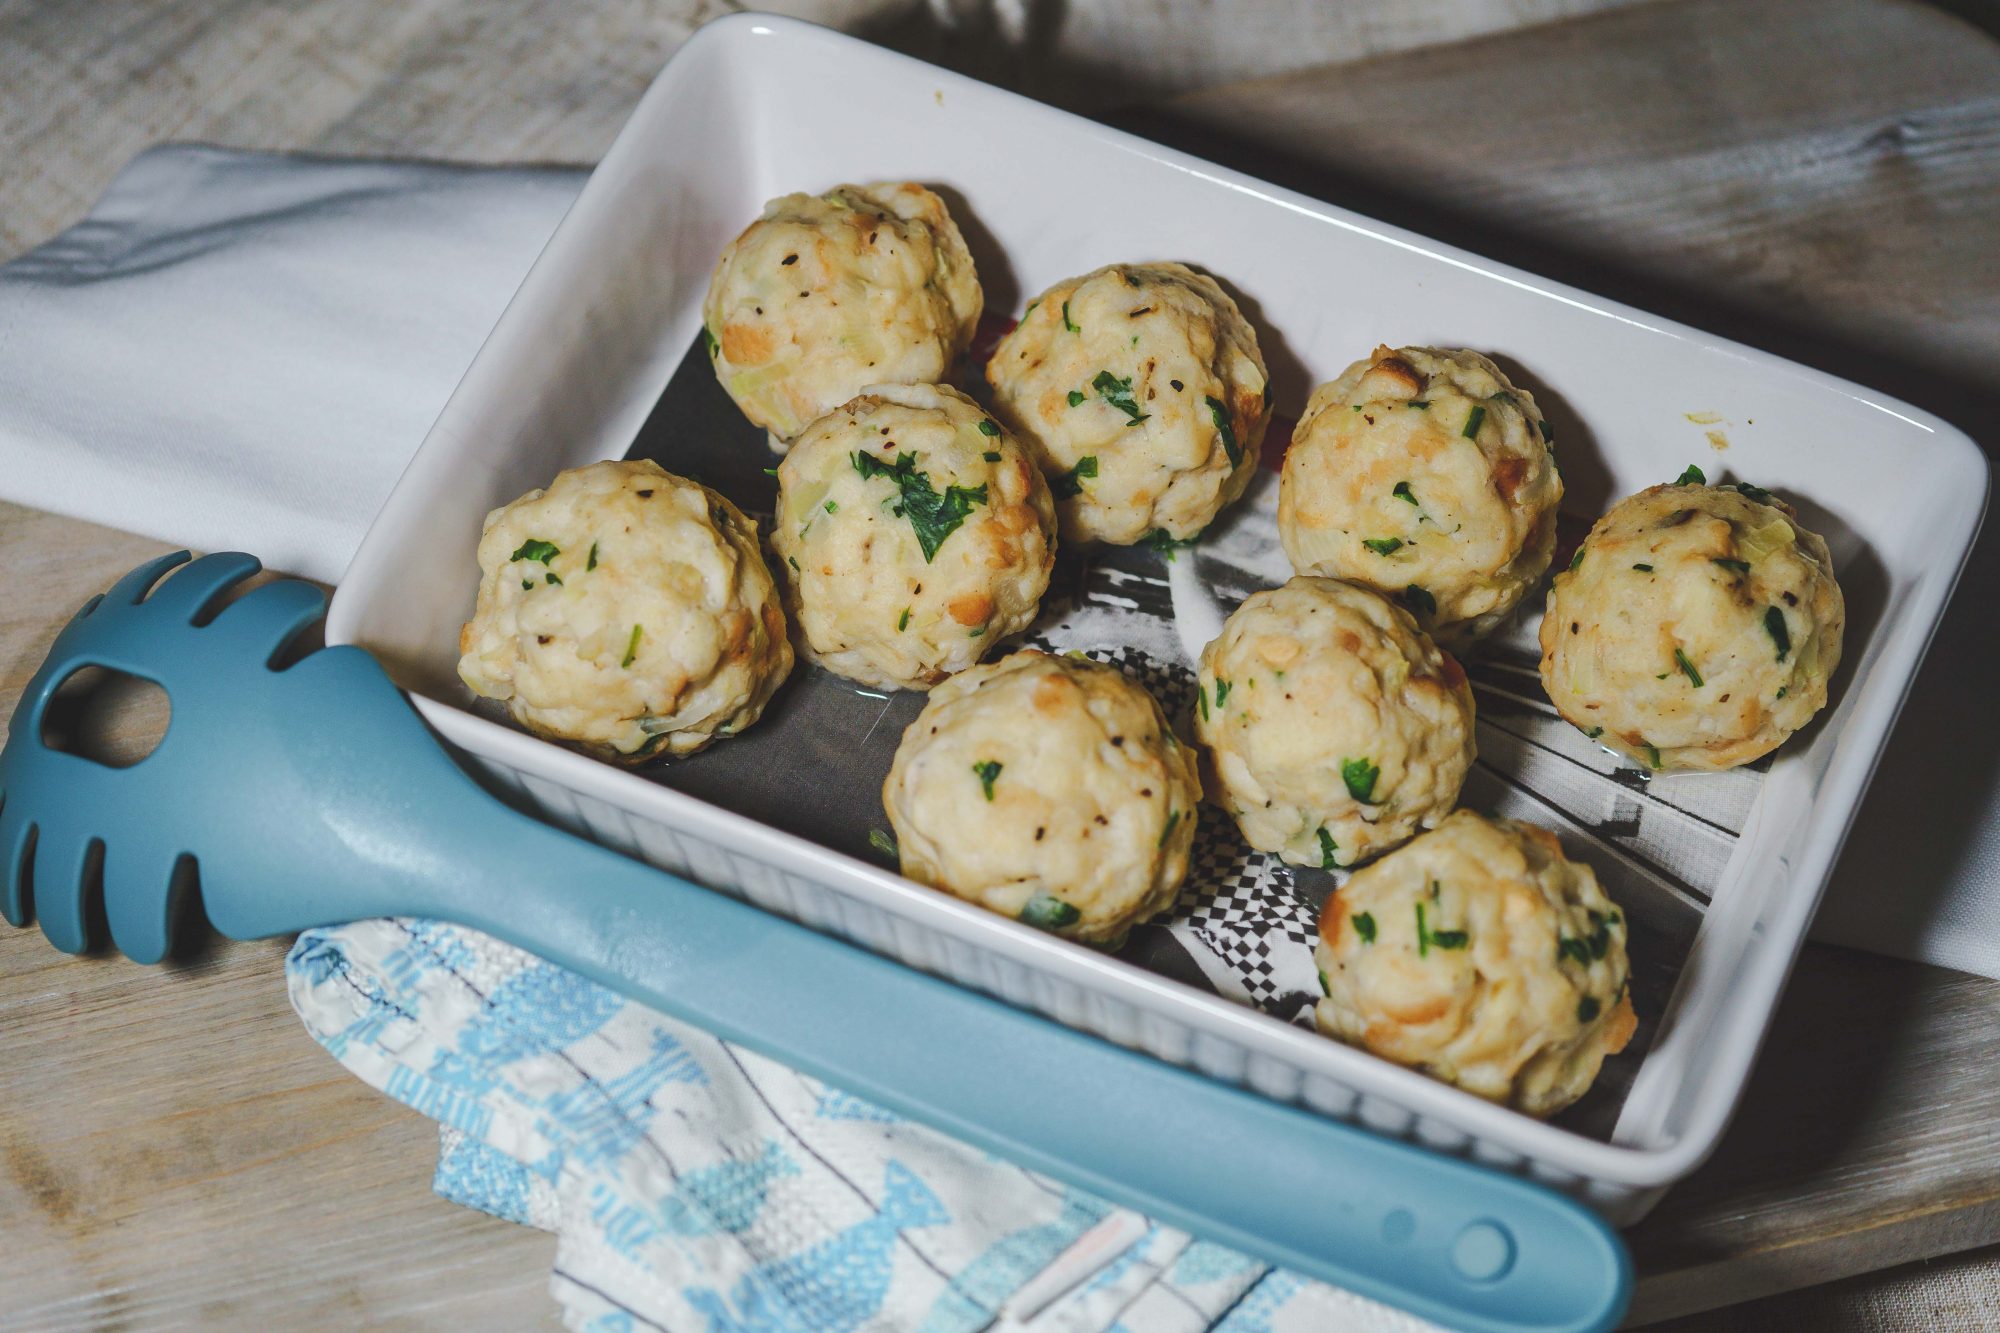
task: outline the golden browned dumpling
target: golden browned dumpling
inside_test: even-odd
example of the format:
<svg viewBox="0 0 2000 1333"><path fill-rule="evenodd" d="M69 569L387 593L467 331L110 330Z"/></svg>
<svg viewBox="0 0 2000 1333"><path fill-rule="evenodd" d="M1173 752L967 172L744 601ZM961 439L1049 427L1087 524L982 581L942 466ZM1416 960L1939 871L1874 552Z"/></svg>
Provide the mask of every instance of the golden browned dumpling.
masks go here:
<svg viewBox="0 0 2000 1333"><path fill-rule="evenodd" d="M1560 715L1599 742L1652 770L1720 770L1750 762L1774 749L1822 708L1841 655L1845 609L1825 541L1799 524L1792 507L1754 486L1709 486L1694 483L1656 486L1626 499L1597 521L1568 569L1554 580L1540 632L1542 682Z"/></svg>
<svg viewBox="0 0 2000 1333"><path fill-rule="evenodd" d="M1081 659L1023 651L954 675L934 689L925 708L906 730L883 790L883 801L897 838L903 874L999 913L1081 941L1114 945L1136 924L1170 906L1187 872L1201 791L1193 753L1179 743L1153 697L1113 668Z"/></svg>
<svg viewBox="0 0 2000 1333"><path fill-rule="evenodd" d="M997 641L1031 624L1054 561L1055 517L1046 484L1024 449L966 396L946 386L877 386L814 423L803 433L778 469L780 491L772 544L785 562L789 606L804 654L845 677L888 688L925 688L981 659Z"/></svg>
<svg viewBox="0 0 2000 1333"><path fill-rule="evenodd" d="M1567 860L1554 834L1536 826L1459 810L1434 829L1357 873L1323 905L1316 954L1325 996L1315 1009L1319 1031L1499 1103L1545 1118L1573 1103L1589 1089L1606 1057L1624 1049L1637 1025L1628 991L1627 924L1588 866Z"/></svg>
<svg viewBox="0 0 2000 1333"><path fill-rule="evenodd" d="M488 514L477 554L482 576L474 618L461 629L459 675L477 695L504 701L514 719L531 730L630 764L661 754L686 755L753 724L793 663L776 586L758 548L755 527L728 500L696 482L668 473L650 460L601 462L563 472L544 490L535 490Z"/></svg>
<svg viewBox="0 0 2000 1333"><path fill-rule="evenodd" d="M986 369L1000 419L1027 444L1050 479L1064 538L1130 545L1157 533L1178 541L1195 537L1244 489L1254 471L1269 415L1268 378L1253 329L1214 279L1176 263L1116 264L1058 284L1042 294L991 356Z"/></svg>
<svg viewBox="0 0 2000 1333"><path fill-rule="evenodd" d="M722 252L704 303L704 325L718 378L749 420L769 431L779 448L815 420L874 383L933 383L947 378L969 346L983 300L969 251L942 198L919 185L904 182L840 186L822 195L791 194L778 199Z"/></svg>
<svg viewBox="0 0 2000 1333"><path fill-rule="evenodd" d="M1398 599L1443 646L1462 646L1491 632L1519 604L1550 564L1562 486L1548 446L1549 430L1531 394L1514 386L1487 357L1466 350L1383 346L1316 391L1292 438L1281 478L1278 525L1285 550L1296 571L1362 582Z"/></svg>
<svg viewBox="0 0 2000 1333"><path fill-rule="evenodd" d="M1213 759L1217 801L1230 811L1248 843L1296 865L1331 868L1363 861L1436 824L1450 812L1474 756L1474 703L1463 671L1418 629L1409 615L1370 589L1335 580L1302 576L1247 598L1201 655L1196 732Z"/></svg>

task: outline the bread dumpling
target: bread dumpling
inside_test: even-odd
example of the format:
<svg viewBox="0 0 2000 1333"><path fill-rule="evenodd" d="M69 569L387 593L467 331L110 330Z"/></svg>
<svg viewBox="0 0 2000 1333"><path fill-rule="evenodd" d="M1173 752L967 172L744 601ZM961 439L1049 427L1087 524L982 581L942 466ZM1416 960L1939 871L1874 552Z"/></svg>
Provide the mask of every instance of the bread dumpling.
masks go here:
<svg viewBox="0 0 2000 1333"><path fill-rule="evenodd" d="M1443 647L1460 648L1490 633L1515 609L1550 565L1555 541L1555 517L1564 490L1549 447L1550 430L1530 392L1515 387L1488 358L1468 350L1381 346L1314 393L1292 439L1281 476L1278 521L1280 539L1295 571L1357 581L1397 599Z"/></svg>
<svg viewBox="0 0 2000 1333"><path fill-rule="evenodd" d="M1319 1032L1536 1117L1550 1116L1582 1097L1596 1078L1606 1057L1625 1049L1638 1023L1629 994L1628 925L1587 864L1568 860L1554 834L1537 826L1463 811L1357 873L1323 905L1316 954L1324 995L1314 1011Z"/></svg>
<svg viewBox="0 0 2000 1333"><path fill-rule="evenodd" d="M718 380L750 421L766 430L780 450L804 428L872 384L941 382L954 373L969 345L984 303L970 253L942 198L923 186L907 182L839 186L821 195L790 194L769 202L762 216L726 247L717 262L703 307L704 330Z"/></svg>
<svg viewBox="0 0 2000 1333"><path fill-rule="evenodd" d="M1841 654L1846 609L1825 540L1801 525L1791 506L1754 485L1704 485L1690 477L1687 484L1658 485L1620 502L1594 525L1569 567L1555 578L1540 631L1542 684L1560 715L1594 739L1650 770L1721 770L1751 762L1776 748L1824 707Z"/></svg>
<svg viewBox="0 0 2000 1333"><path fill-rule="evenodd" d="M1214 279L1178 263L1114 264L1045 290L993 352L986 369L1000 420L1026 443L1051 481L1064 539L1130 545L1154 536L1181 542L1197 537L1244 490L1254 472L1270 412L1267 374L1253 328Z"/></svg>
<svg viewBox="0 0 2000 1333"><path fill-rule="evenodd" d="M996 643L1032 623L1054 563L1056 518L1046 484L1023 447L969 398L948 386L881 386L872 388L811 425L798 439L778 469L779 497L773 535L799 649L806 657L845 677L879 687L924 689L982 659Z"/></svg>
<svg viewBox="0 0 2000 1333"><path fill-rule="evenodd" d="M1331 869L1364 861L1437 824L1452 809L1475 754L1473 701L1464 672L1417 628L1410 615L1367 587L1302 575L1275 589L1256 592L1239 606L1201 656L1195 731L1212 759L1217 801L1231 813L1249 844L1297 865Z"/></svg>
<svg viewBox="0 0 2000 1333"><path fill-rule="evenodd" d="M617 762L636 763L658 755L687 755L753 724L791 669L793 657L775 583L759 549L755 525L720 494L646 460L600 462L562 472L549 484L489 513L476 553L482 576L473 619L461 628L459 676L476 695L503 701L514 721L545 737L570 742Z"/></svg>
<svg viewBox="0 0 2000 1333"><path fill-rule="evenodd" d="M905 731L882 792L905 875L991 910L1073 939L1108 946L1121 942L1131 927L1170 907L1188 870L1201 792L1193 751L1178 741L1153 696L1112 667L1077 658L1025 650L952 676L934 689L925 708Z"/></svg>

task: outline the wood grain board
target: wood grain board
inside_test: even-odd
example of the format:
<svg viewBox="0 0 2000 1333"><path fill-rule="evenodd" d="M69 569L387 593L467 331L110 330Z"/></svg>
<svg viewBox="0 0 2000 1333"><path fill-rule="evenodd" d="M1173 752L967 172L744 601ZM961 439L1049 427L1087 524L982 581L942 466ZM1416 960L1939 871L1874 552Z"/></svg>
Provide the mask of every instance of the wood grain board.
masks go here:
<svg viewBox="0 0 2000 1333"><path fill-rule="evenodd" d="M1508 32L1493 5L1440 4L1424 20L1361 4L1299 47L1319 60L1345 50L1373 58L1200 92L1125 123L1331 199L1887 388L1979 430L2000 408L2000 42L1957 17L1897 0L1666 0ZM434 1127L350 1079L306 1037L284 1001L281 944L224 945L164 970L53 954L36 933L0 933L0 1235L0 1323L10 1328L246 1327L298 1319L386 1328L549 1326L550 1238L440 1203L428 1193ZM709 6L431 1L394 7L344 0L306 7L224 0L194 13L105 4L84 27L56 6L0 5L0 252L16 251L76 217L129 154L161 139L196 136L247 146L500 160L592 160L660 64ZM1660 1319L2000 1241L2000 1084L1985 1073L2000 1052L2000 983L1820 946L1807 947L1737 1121L1718 1154L1630 1236L1642 1271L1635 1319ZM0 504L10 590L0 605L0 712L8 713L63 617L158 544ZM914 5L880 2L823 9L888 41L992 70L994 59L925 29ZM1103 22L1101 6L1080 5L1074 32L1039 35L1042 87L1098 77L1077 34ZM1235 47L1210 59L1176 47L1176 77L1196 82L1243 72ZM1878 788L1863 821L1913 819ZM1580 4L1512 5L1512 21L1592 8ZM1940 763L1921 735L1889 762ZM1994 705L1973 701L1968 724L1994 736ZM1965 586L2000 568L1989 538Z"/></svg>

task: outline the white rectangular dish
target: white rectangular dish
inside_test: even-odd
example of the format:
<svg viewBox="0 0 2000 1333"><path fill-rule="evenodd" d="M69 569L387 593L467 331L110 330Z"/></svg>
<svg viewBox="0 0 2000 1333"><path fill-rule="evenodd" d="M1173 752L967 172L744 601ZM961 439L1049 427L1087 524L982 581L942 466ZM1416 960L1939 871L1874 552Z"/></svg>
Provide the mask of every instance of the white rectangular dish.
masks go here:
<svg viewBox="0 0 2000 1333"><path fill-rule="evenodd" d="M326 637L373 650L441 733L551 818L662 867L1062 1021L1273 1097L1541 1179L1629 1222L1711 1152L1734 1104L1866 784L1979 525L1987 489L1986 461L1968 437L1925 412L1772 356L1531 276L805 23L745 14L704 27L660 74L516 296L373 526L333 601ZM1012 312L1049 283L1119 259L1177 258L1212 271L1239 293L1265 341L1282 414L1377 343L1472 346L1524 367L1559 425L1569 509L1589 516L1694 461L1784 492L1829 540L1849 603L1847 653L1827 713L1786 747L1753 787L1719 854L1681 970L1612 1127L1601 1137L1529 1119L1241 1005L994 916L822 844L476 716L455 674L458 629L472 609L481 518L561 470L631 450L700 329L700 306L716 253L776 194L886 178L946 186L973 243L990 311ZM1729 453L1709 455L1710 420L1727 424Z"/></svg>

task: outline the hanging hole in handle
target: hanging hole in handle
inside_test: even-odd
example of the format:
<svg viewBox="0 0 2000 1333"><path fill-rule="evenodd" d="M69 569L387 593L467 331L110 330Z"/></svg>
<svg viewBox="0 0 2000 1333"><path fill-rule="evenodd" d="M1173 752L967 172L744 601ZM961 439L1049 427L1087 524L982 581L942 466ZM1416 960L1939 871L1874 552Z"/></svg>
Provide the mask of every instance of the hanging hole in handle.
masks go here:
<svg viewBox="0 0 2000 1333"><path fill-rule="evenodd" d="M55 690L42 714L41 738L44 746L112 768L129 768L151 755L167 734L172 710L166 691L154 681L109 667L87 666L70 673Z"/></svg>

